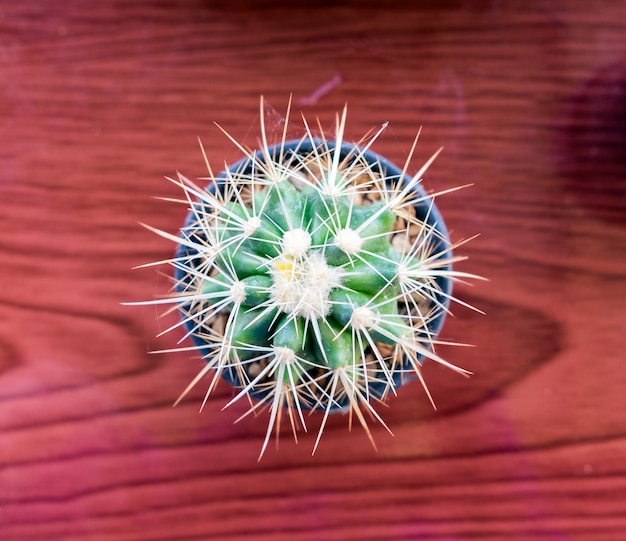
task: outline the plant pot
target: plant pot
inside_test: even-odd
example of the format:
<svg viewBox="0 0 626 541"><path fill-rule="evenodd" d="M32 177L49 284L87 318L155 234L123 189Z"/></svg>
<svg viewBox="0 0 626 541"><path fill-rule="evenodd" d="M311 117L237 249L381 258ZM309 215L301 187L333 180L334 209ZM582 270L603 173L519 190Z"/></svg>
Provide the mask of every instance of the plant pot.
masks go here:
<svg viewBox="0 0 626 541"><path fill-rule="evenodd" d="M358 196L379 191L382 186L396 194L408 185L411 191L404 198L411 201L412 227L421 229L417 241L409 236L407 240L414 246L424 241L420 249L430 257L431 276L426 271L423 278L425 290L422 299L416 299L413 311L423 310L421 314L413 314L410 327L420 348L394 353L396 358L384 361L387 366L376 366L375 360L369 359L367 368L353 374L356 389L371 402L384 399L388 394L416 376L417 363L432 355L432 345L443 324L452 291L451 246L445 224L431 197L427 195L421 185L408 177L402 178L402 170L374 152L345 143L340 146L338 162L343 163L351 158L357 158L359 171L365 171L363 183L371 182L370 175L383 180L357 191ZM315 156L323 156L321 162L333 164L327 158L335 158L336 143L307 138L273 146L239 161L223 172L207 187L207 193L224 202L233 200L232 186L234 178L255 182L267 167L268 158L283 162L280 173L293 166L299 173L286 181L301 192L310 187L297 177L303 171L312 179L317 174L306 169L323 169L315 160ZM197 247L215 243L215 239L206 239L209 226L201 224L208 203L200 201L190 211L181 232L181 239L193 239L194 245L181 243L176 254L176 261L185 263L175 266L176 290L183 297L198 288L202 273L206 271L206 253ZM306 394L299 406L302 410L342 411L351 408L354 399L349 389L342 393L329 393L331 375L323 376L324 355L316 351L314 345L308 353L314 360L309 366L311 391ZM259 403L271 403L275 390L271 385L271 375L250 387L261 366L256 362L247 362L246 347L242 342L238 354L243 363L217 363L216 368L224 379L236 389L248 388L246 394ZM187 303L180 306L186 330L206 361L211 362L218 353L210 322L203 319L210 302L202 303ZM345 319L335 319L336 306L331 301L330 310L323 316L304 313L293 317L311 320L302 325L311 336L307 339L315 343L314 317L333 319L331 328L336 331L345 327ZM265 254L257 251L259 273L266 283L272 281L272 259L280 256L280 252ZM313 229L322 227L310 212L309 223L294 224L316 237ZM390 232L388 246L397 246L408 234L402 230ZM381 349L387 352L394 347L389 334L371 333L383 341ZM354 267L342 257L334 257L346 277ZM331 251L327 242L322 246L313 244L308 251L325 254ZM399 315L409 318L406 299L398 298ZM379 204L384 198L375 192L372 200L364 201L358 208ZM272 343L271 335L276 332L278 323L276 319L266 330L268 348ZM249 265L242 270L232 268L239 280L251 277ZM369 355L372 348L367 339L362 339L359 349ZM362 366L363 359L358 355L346 360L349 365ZM341 280L335 289L360 287L353 279L348 287ZM402 227L406 221L396 219L393 227ZM241 308L248 311L259 310L255 305ZM283 227L273 223L275 229L283 234ZM366 295L374 296L369 285ZM223 236L227 236L228 226L224 226ZM213 273L219 262L209 267ZM349 254L349 258L357 259L358 255ZM226 309L221 317L229 317ZM270 305L266 295L260 295ZM369 264L377 258L369 257ZM413 290L413 298L420 294ZM238 227L233 219L232 228Z"/></svg>

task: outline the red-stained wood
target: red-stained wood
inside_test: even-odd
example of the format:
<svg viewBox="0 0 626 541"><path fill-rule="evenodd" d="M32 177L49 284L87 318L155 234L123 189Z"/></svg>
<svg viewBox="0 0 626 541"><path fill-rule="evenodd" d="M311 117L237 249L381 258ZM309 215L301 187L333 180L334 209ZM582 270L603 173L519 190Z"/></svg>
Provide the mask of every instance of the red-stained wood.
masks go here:
<svg viewBox="0 0 626 541"><path fill-rule="evenodd" d="M414 8L383 8L372 2L309 5L288 3L65 1L5 2L0 17L0 539L90 541L389 539L618 541L626 536L626 374L624 370L626 285L626 2L603 2L416 2ZM475 344L473 348L440 348L443 356L475 373L469 380L428 362L423 370L439 409L434 412L417 381L405 386L380 409L394 436L376 424L371 428L379 450L374 452L360 427L348 432L346 417L332 415L316 456L310 454L321 417L315 414L297 446L287 433L257 462L267 420L264 416L235 423L245 406L220 411L233 392L221 383L201 414L202 384L175 409L170 406L202 365L194 353L151 355L149 351L174 347L176 335L156 335L177 317L119 303L149 299L168 290L168 279L153 269L131 270L133 266L168 257L174 246L137 225L139 221L175 233L185 217L185 208L153 198L180 195L164 177L180 171L193 179L207 174L197 140L200 136L215 170L241 154L212 123L216 122L250 146L257 145L260 94L277 110L268 118L278 126L291 93L296 108L331 130L334 114L348 101L348 137L355 140L387 120L391 123L374 150L402 164L419 127L424 126L412 167L414 171L442 144L445 148L424 181L431 192L473 182L473 186L437 199L455 241L481 234L458 251L470 258L458 268L488 277L491 282L458 286L457 294L486 312L485 317L459 306L444 327L443 338Z"/></svg>

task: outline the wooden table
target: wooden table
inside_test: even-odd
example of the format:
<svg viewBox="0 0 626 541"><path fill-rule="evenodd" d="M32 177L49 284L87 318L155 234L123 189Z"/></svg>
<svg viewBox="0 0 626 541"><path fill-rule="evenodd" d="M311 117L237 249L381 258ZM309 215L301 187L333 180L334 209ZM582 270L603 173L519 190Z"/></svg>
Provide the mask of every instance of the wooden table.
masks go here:
<svg viewBox="0 0 626 541"><path fill-rule="evenodd" d="M415 2L416 8L378 7L376 2L271 3L78 1L5 2L0 13L0 522L1 540L375 540L626 540L626 260L626 3L622 1L487 2L471 1ZM413 163L414 170L440 146L446 147L424 179L427 190L437 191L472 182L473 186L437 199L455 241L481 234L457 252L470 258L458 268L488 277L489 282L457 286L458 295L487 313L483 316L460 306L446 323L442 338L475 344L473 348L441 348L445 357L475 373L469 380L429 362L423 370L439 409L434 412L417 381L404 387L382 412L395 437L376 424L372 429L379 451L373 451L360 427L348 432L344 416L332 416L316 455L310 456L316 432L301 435L297 446L287 434L257 462L267 420L262 416L234 424L246 405L220 410L234 392L221 383L201 414L197 412L205 391L201 384L175 409L171 405L202 364L194 353L153 355L148 352L175 346L175 335L155 336L177 316L161 318L154 308L121 306L121 302L149 299L168 290L168 277L154 269L131 270L133 266L169 257L174 245L137 225L140 221L175 234L185 218L185 207L153 198L181 195L165 178L179 171L192 178L207 176L197 137L201 138L214 168L242 157L238 150L213 124L214 120L247 145L257 146L260 94L271 106L268 123L278 125L292 93L297 128L299 110L331 130L335 113L348 101L347 136L355 141L370 129L391 122L374 150L402 164L419 127L424 126Z"/></svg>

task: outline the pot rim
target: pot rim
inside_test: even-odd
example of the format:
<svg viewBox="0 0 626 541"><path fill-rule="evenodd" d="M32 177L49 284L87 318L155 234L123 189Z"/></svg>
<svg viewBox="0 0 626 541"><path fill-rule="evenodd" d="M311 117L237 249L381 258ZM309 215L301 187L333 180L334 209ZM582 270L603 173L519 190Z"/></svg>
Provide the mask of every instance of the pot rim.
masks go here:
<svg viewBox="0 0 626 541"><path fill-rule="evenodd" d="M440 256L442 261L449 261L440 268L446 271L452 270L452 253L449 233L442 216L433 199L426 192L422 184L418 183L414 190L422 201L414 206L418 219L424 221L428 227L436 231L434 253L447 251ZM343 160L351 154L374 166L388 185L397 182L404 184L409 181L410 175L400 178L403 170L383 156L369 149L365 150L353 143L343 142L340 147L340 159ZM317 138L311 139L307 137L269 146L267 152L273 158L282 152L286 159L291 154L307 154L316 148L322 148L326 151L336 149L336 142ZM436 316L427 322L425 328L431 339L435 339L441 330L449 307L453 284L452 278L438 275L435 279L439 290L435 295L438 302L441 306ZM263 150L257 150L250 156L243 157L218 174L215 178L205 189L212 193L221 188L228 178L229 174L243 174L252 170L253 164L266 161ZM186 321L184 327L204 359L209 357L201 352L211 346L198 335L193 321ZM402 364L402 371L396 371L392 377L396 389L416 377L412 371L407 370L409 363L405 358ZM368 382L369 393L380 400L385 396L389 386L386 382ZM241 384L234 369L224 369L221 375L232 387L241 388ZM185 271L176 266L174 275L176 282L176 291L181 293L185 277ZM195 222L194 211L190 210L180 231L181 237ZM179 243L176 251L175 258L187 256L192 253L191 249ZM254 390L250 395L257 400L261 400L270 392ZM345 403L338 406L332 406L331 410L341 410L347 403L347 397ZM418 355L418 361L423 364L424 355Z"/></svg>

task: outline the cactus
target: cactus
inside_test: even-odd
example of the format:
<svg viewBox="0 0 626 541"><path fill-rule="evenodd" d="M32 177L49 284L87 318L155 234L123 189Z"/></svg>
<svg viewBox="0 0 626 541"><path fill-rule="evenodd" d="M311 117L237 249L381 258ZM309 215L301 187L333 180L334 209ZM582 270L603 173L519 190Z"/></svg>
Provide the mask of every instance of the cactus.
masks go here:
<svg viewBox="0 0 626 541"><path fill-rule="evenodd" d="M287 142L287 121L278 144L268 145L261 100L261 150L253 152L237 144L246 157L217 176L210 173L211 184L204 190L182 175L170 180L183 189L190 211L179 236L153 229L156 233L177 243L175 258L165 261L175 269L174 295L145 304L176 304L182 316L180 322L169 330L182 325L206 363L178 401L209 372L214 372L203 405L220 377L226 379L236 390L226 407L245 398L251 399L248 413L269 409L269 420L259 459L263 454L274 430L278 431L285 413L296 437L299 426L306 430L305 414L316 409L323 412L313 450L317 448L330 412L347 412L358 419L374 445L366 417L374 418L389 430L374 407L410 379L418 377L432 402L420 371L424 359L431 359L465 375L470 373L445 361L435 351L436 339L452 299L452 281L473 276L452 269L452 264L460 259L453 256L447 230L431 196L421 188L421 177L439 153L435 153L413 177L406 174L417 137L402 171L369 149L387 125L357 145L343 142L346 110L338 117L333 141L322 132L316 136L304 119L305 136Z"/></svg>

